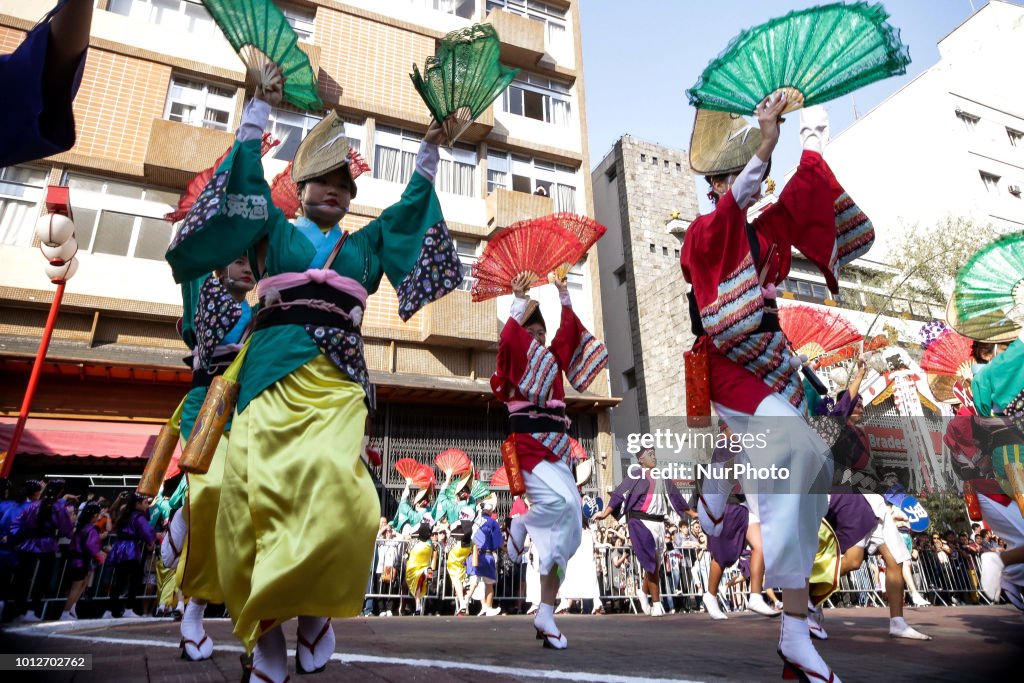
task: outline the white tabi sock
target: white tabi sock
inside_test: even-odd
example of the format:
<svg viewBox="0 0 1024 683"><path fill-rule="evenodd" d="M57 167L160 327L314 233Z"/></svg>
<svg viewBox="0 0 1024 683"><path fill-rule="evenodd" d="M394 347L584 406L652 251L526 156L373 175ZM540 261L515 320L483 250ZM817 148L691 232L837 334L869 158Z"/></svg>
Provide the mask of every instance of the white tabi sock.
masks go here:
<svg viewBox="0 0 1024 683"><path fill-rule="evenodd" d="M296 649L296 657L300 659L303 669L310 671L317 669L327 664L334 652L336 643L335 635L332 628L328 625L327 629L319 642L314 642L329 620L325 617L299 616L298 621L298 634L309 643L315 643L312 653L304 646L299 645Z"/></svg>
<svg viewBox="0 0 1024 683"><path fill-rule="evenodd" d="M285 680L288 675L286 641L281 626L276 626L260 636L253 654L253 667L268 679L277 683Z"/></svg>
<svg viewBox="0 0 1024 683"><path fill-rule="evenodd" d="M185 642L185 651L193 659L205 659L212 656L213 648L213 642L206 635L203 623L203 616L207 602L199 599L192 599L185 608L180 627L182 638L189 642Z"/></svg>
<svg viewBox="0 0 1024 683"><path fill-rule="evenodd" d="M546 633L554 634L559 632L555 624L554 615L554 606L545 603L541 603L534 620L535 627Z"/></svg>
<svg viewBox="0 0 1024 683"><path fill-rule="evenodd" d="M640 603L643 613L649 615L651 610L650 603L647 594L642 591L638 592L638 599Z"/></svg>

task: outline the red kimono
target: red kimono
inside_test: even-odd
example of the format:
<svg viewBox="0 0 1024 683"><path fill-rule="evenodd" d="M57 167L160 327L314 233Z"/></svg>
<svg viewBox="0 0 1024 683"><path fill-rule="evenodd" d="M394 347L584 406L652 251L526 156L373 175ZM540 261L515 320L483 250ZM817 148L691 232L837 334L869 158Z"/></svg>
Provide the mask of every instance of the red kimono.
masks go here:
<svg viewBox="0 0 1024 683"><path fill-rule="evenodd" d="M737 205L730 190L724 195L713 212L697 218L687 231L680 260L684 277L692 286L704 334L696 344L705 344L709 355L710 392L712 402L752 415L762 400L772 393L779 393L800 410L806 409L796 359L778 325L767 322L759 274L765 273L764 284L780 284L790 271L794 246L821 270L831 291L838 292L838 268L864 254L874 240L873 225L844 191L821 156L816 152L804 150L799 167L777 201L751 222L752 234L748 235L746 211ZM753 246L757 246L757 263L753 257Z"/></svg>
<svg viewBox="0 0 1024 683"><path fill-rule="evenodd" d="M577 391L584 392L607 363L607 351L603 343L594 337L577 318L571 307L563 305L559 327L548 349L541 345L524 329L514 317L510 317L501 333L495 371L491 379L492 390L496 397L507 404L523 402L542 408L564 406L565 393L562 376L564 372L571 384ZM540 461L569 461L570 445L568 434L561 432L518 433L514 435L521 468L530 473Z"/></svg>

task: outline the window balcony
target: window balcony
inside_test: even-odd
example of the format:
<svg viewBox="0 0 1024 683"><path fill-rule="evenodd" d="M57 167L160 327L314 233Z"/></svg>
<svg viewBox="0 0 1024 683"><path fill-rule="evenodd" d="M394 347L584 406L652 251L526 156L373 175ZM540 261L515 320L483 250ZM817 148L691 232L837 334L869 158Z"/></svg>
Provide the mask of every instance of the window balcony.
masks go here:
<svg viewBox="0 0 1024 683"><path fill-rule="evenodd" d="M449 347L476 348L487 348L496 346L499 334L496 304L494 299L478 303L473 303L470 291L454 291L427 306L423 312L424 343Z"/></svg>
<svg viewBox="0 0 1024 683"><path fill-rule="evenodd" d="M501 39L501 60L503 64L529 69L544 68L549 70L555 68L555 61L546 50L544 23L495 8L487 16L486 22L493 26Z"/></svg>
<svg viewBox="0 0 1024 683"><path fill-rule="evenodd" d="M486 197L486 203L489 233L488 237L492 237L497 231L519 221L548 215L554 212L554 204L551 196L543 196L510 190L502 188L496 188Z"/></svg>
<svg viewBox="0 0 1024 683"><path fill-rule="evenodd" d="M212 165L233 144L234 133L199 127L184 123L154 118L145 159L145 172L147 181L153 184L169 187L184 187L196 174Z"/></svg>

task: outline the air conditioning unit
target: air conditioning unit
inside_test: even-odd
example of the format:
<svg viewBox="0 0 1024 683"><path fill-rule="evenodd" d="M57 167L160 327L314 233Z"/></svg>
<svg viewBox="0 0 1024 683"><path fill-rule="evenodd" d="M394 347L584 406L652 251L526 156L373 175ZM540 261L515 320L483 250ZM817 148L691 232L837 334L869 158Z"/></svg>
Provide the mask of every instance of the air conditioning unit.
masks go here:
<svg viewBox="0 0 1024 683"><path fill-rule="evenodd" d="M1021 193L1021 189L1020 185L1013 184L1008 186L1008 189L1011 194L1019 196Z"/></svg>

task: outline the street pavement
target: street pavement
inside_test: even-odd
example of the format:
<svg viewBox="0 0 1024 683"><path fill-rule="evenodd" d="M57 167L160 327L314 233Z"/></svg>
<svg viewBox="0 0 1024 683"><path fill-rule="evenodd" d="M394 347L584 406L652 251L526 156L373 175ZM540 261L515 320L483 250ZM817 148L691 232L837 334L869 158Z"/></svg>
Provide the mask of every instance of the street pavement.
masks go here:
<svg viewBox="0 0 1024 683"><path fill-rule="evenodd" d="M292 678L295 683L441 681L503 683L507 681L561 680L636 683L664 680L701 682L779 680L782 666L776 654L779 621L747 613L732 616L726 621L713 621L702 613L671 615L658 619L634 615L562 616L558 622L571 646L564 652L542 649L528 617L407 617L334 620L338 653L322 674ZM1024 617L1010 606L907 609L907 622L935 638L930 643L889 639L887 610L872 608L826 610L829 641L817 643L820 651L844 682L998 682L1021 679L1019 673L1024 664ZM0 653L36 654L92 654L92 671L0 673L0 680L135 682L236 681L240 676L240 647L230 634L230 623L225 619L209 620L207 629L217 646L213 659L196 663L180 660L178 623L148 618L128 620L100 620L8 626L0 634ZM285 626L290 650L294 647L295 625Z"/></svg>

